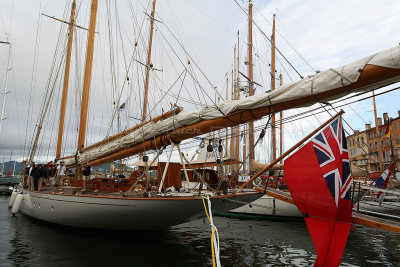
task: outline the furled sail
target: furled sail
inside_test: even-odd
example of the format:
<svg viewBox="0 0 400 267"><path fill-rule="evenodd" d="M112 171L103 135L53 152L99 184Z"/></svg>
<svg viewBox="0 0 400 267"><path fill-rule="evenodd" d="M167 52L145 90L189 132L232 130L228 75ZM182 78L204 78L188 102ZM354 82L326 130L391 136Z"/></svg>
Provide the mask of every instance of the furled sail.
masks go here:
<svg viewBox="0 0 400 267"><path fill-rule="evenodd" d="M213 106L206 107L199 111L183 112L163 120L148 123L128 134L109 142L105 142L91 149L84 150L75 157L66 158L65 161L67 165L81 164L97 165L143 152L156 149L174 142L179 142L200 135L222 128L234 126L259 119L266 115L288 109L308 106L321 102L337 99L350 93L366 91L383 87L391 84L400 81L400 45L335 69L331 69L306 77L299 81L281 87L271 92L252 96L238 100L228 100Z"/></svg>

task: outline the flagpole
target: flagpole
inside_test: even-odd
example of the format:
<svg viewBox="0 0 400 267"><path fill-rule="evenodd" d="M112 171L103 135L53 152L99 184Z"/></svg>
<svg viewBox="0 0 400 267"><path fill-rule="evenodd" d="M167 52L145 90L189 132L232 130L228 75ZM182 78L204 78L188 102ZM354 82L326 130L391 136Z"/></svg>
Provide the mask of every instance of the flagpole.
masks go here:
<svg viewBox="0 0 400 267"><path fill-rule="evenodd" d="M246 186L265 172L269 170L270 168L276 164L282 159L284 158L293 151L303 144L309 139L331 122L339 116L343 114L344 112L342 109L341 111L331 118L300 141L284 153L269 164L263 169L252 177L251 176L250 180L243 184L239 189L240 190L244 188Z"/></svg>

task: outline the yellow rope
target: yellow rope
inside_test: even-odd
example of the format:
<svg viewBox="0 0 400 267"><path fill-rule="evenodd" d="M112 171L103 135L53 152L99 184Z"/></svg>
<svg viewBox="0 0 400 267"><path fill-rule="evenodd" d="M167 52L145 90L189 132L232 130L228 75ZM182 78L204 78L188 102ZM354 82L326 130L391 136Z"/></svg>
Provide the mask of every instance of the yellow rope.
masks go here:
<svg viewBox="0 0 400 267"><path fill-rule="evenodd" d="M210 223L211 223L210 217L209 217L206 206L205 201L203 196L202 201L203 199L203 205L205 209L205 212Z"/></svg>
<svg viewBox="0 0 400 267"><path fill-rule="evenodd" d="M214 237L216 229L214 226L211 237L212 258L213 262L213 267L217 266L216 265L215 259L214 244ZM205 202L205 198L203 197L202 196L203 205L205 209L205 212L210 223L211 223L210 217L209 217L206 206Z"/></svg>
<svg viewBox="0 0 400 267"><path fill-rule="evenodd" d="M214 227L211 237L211 245L212 251L213 267L217 266L216 265L215 259L214 248L214 235L216 230Z"/></svg>

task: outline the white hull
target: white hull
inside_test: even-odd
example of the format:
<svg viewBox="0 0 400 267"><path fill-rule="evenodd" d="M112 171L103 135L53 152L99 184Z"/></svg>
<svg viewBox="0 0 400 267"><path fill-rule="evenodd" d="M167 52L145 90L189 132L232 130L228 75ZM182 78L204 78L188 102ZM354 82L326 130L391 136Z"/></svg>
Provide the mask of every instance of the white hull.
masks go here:
<svg viewBox="0 0 400 267"><path fill-rule="evenodd" d="M274 198L270 196L265 195L260 198L247 205L231 210L231 212L235 213L257 215L266 216L289 217L303 217L295 205Z"/></svg>
<svg viewBox="0 0 400 267"><path fill-rule="evenodd" d="M129 198L117 197L83 196L51 194L27 191L24 191L24 199L20 209L22 214L44 221L69 226L96 229L125 230L141 231L144 230L161 230L205 215L203 203L201 198L194 197L150 198ZM233 196L215 196L211 198L213 212L224 212L242 205L237 202L227 200L227 198L242 202L250 202L260 197L260 194L252 193L237 194Z"/></svg>

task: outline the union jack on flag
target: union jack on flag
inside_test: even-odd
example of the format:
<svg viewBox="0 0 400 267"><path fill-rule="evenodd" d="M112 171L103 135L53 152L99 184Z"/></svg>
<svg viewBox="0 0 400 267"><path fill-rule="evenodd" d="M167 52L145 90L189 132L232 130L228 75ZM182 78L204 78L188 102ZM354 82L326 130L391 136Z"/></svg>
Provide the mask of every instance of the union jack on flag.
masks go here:
<svg viewBox="0 0 400 267"><path fill-rule="evenodd" d="M340 199L350 200L351 184L351 180L349 158L347 148L347 143L341 117L339 117L330 124L313 139L311 141L321 169L323 176L337 207Z"/></svg>

